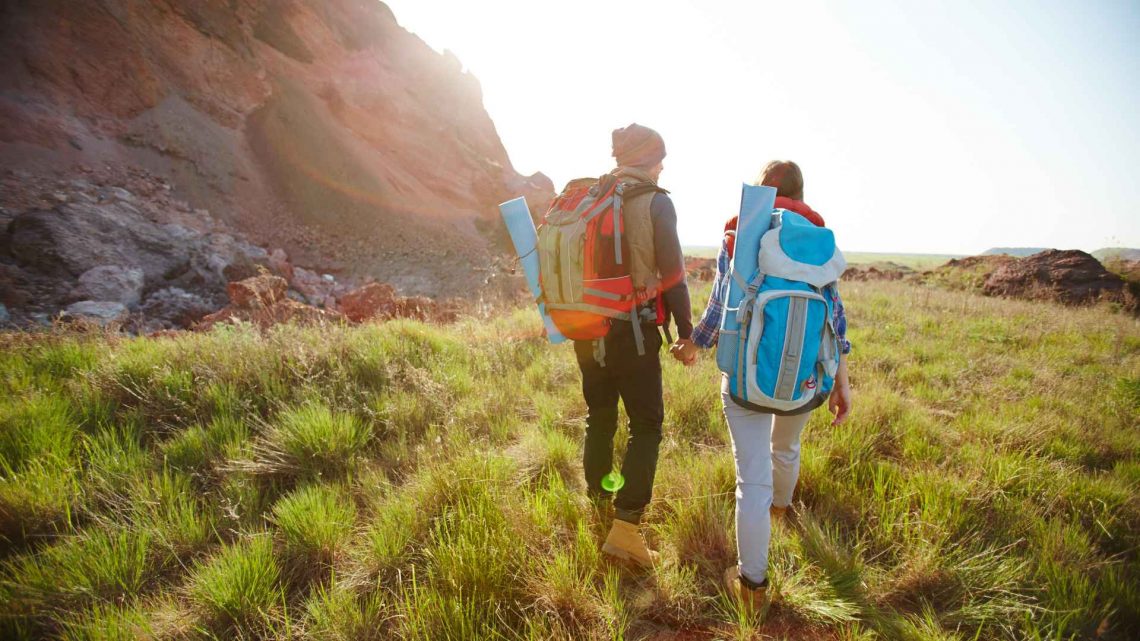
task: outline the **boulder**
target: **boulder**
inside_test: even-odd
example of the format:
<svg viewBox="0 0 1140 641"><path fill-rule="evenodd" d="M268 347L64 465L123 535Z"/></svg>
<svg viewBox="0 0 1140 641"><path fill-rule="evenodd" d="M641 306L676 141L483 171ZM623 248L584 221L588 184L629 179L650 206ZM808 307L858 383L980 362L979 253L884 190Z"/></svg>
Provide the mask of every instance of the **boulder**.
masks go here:
<svg viewBox="0 0 1140 641"><path fill-rule="evenodd" d="M414 296L400 299L397 303L394 316L400 318L409 318L424 321L434 318L436 313L436 302L429 298L420 296Z"/></svg>
<svg viewBox="0 0 1140 641"><path fill-rule="evenodd" d="M63 315L63 320L78 320L91 322L104 327L114 323L121 323L127 319L129 312L126 306L119 302L111 301L92 301L88 300L74 303L66 308Z"/></svg>
<svg viewBox="0 0 1140 641"><path fill-rule="evenodd" d="M395 312L398 298L395 290L391 285L376 283L369 283L342 296L339 301L340 308L349 321L358 322L377 317L386 318L392 316Z"/></svg>
<svg viewBox="0 0 1140 641"><path fill-rule="evenodd" d="M204 249L216 274L227 282L239 281L258 275L269 265L269 254L263 249L225 233L215 233L208 236Z"/></svg>
<svg viewBox="0 0 1140 641"><path fill-rule="evenodd" d="M102 204L72 203L59 206L51 210L34 210L17 215L9 225L11 253L24 268L41 273L77 277L96 267L104 265L130 265L141 270L148 285L178 276L189 268L191 247L185 241L176 239L142 215L132 205L116 201Z"/></svg>
<svg viewBox="0 0 1140 641"><path fill-rule="evenodd" d="M140 310L148 322L155 321L162 327L188 327L216 309L209 302L197 295L175 287L159 289L147 297Z"/></svg>
<svg viewBox="0 0 1140 641"><path fill-rule="evenodd" d="M286 298L265 307L253 309L239 308L231 306L208 315L195 325L194 329L205 331L210 329L217 324L237 321L251 323L261 328L266 328L281 323L290 323L306 325L341 322L345 320L343 315L335 311L318 309Z"/></svg>
<svg viewBox="0 0 1140 641"><path fill-rule="evenodd" d="M305 296L306 300L311 304L318 305L323 304L326 299L335 295L336 284L335 279L331 281L325 279L315 272L301 267L293 267L293 277L292 287Z"/></svg>
<svg viewBox="0 0 1140 641"><path fill-rule="evenodd" d="M79 276L77 287L73 291L74 299L83 300L116 301L132 308L140 303L144 285L144 274L142 270L114 265L101 265L88 270Z"/></svg>
<svg viewBox="0 0 1140 641"><path fill-rule="evenodd" d="M1106 270L1102 264L1089 254L1078 250L1047 250L1028 257L1006 263L992 272L984 281L983 292L987 295L1034 299L1048 299L1071 305L1087 304L1104 300L1134 305L1131 294L1121 277Z"/></svg>
<svg viewBox="0 0 1140 641"><path fill-rule="evenodd" d="M286 300L286 293L288 285L283 278L266 274L249 278L236 282L232 282L227 285L227 291L233 307L241 309L258 309L268 307L278 302Z"/></svg>
<svg viewBox="0 0 1140 641"><path fill-rule="evenodd" d="M294 270L284 250L277 248L268 253L268 265L270 270L275 274L282 277L291 285L294 279Z"/></svg>
<svg viewBox="0 0 1140 641"><path fill-rule="evenodd" d="M338 303L347 320L354 322L363 322L369 320L385 320L395 318L409 318L423 321L450 322L456 319L458 314L454 305L450 303L443 304L427 297L417 296L407 297L399 296L391 285L380 283L370 283L340 296Z"/></svg>

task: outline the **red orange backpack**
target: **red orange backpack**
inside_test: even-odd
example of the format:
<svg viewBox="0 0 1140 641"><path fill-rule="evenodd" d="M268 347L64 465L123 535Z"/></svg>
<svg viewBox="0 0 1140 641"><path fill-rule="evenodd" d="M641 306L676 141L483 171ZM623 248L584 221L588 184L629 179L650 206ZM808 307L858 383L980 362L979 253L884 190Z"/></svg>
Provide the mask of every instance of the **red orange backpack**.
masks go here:
<svg viewBox="0 0 1140 641"><path fill-rule="evenodd" d="M605 337L614 321L653 320L659 325L664 324L666 316L662 307L662 297L657 297L655 310L639 309L646 300L643 292L635 291L629 268L629 245L622 213L622 200L651 191L667 192L652 183L627 183L608 173L599 179L585 178L571 181L553 201L538 229L538 245L542 299L552 320L562 334L573 340L598 340ZM644 354L640 322L632 322L639 354Z"/></svg>

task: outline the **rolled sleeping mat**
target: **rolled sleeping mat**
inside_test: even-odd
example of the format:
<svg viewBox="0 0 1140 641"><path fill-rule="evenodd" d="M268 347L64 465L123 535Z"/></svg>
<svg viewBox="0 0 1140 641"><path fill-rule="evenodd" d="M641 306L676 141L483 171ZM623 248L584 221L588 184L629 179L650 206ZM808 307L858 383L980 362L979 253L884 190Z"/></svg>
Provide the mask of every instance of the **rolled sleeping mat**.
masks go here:
<svg viewBox="0 0 1140 641"><path fill-rule="evenodd" d="M500 212L509 233L525 275L528 287L535 301L541 296L540 265L537 247L537 232L527 204L524 197L518 197L499 205ZM542 319L546 335L551 343L557 344L565 341L565 337L556 328L550 316L546 312L543 302L537 302L539 315Z"/></svg>
<svg viewBox="0 0 1140 641"><path fill-rule="evenodd" d="M737 312L746 292L744 285L753 279L757 271L761 238L770 229L777 189L772 187L743 184L733 257L730 263L729 289L722 318L717 347L717 363L720 370L730 375L735 372L739 342L740 323Z"/></svg>

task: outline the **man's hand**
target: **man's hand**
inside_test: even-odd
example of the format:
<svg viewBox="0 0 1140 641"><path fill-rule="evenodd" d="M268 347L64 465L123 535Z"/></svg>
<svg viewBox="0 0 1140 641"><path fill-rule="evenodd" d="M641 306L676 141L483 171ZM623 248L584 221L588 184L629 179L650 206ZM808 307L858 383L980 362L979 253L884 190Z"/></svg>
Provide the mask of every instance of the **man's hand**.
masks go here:
<svg viewBox="0 0 1140 641"><path fill-rule="evenodd" d="M670 348L670 352L674 357L685 365L690 366L696 363L699 348L689 339L678 339Z"/></svg>

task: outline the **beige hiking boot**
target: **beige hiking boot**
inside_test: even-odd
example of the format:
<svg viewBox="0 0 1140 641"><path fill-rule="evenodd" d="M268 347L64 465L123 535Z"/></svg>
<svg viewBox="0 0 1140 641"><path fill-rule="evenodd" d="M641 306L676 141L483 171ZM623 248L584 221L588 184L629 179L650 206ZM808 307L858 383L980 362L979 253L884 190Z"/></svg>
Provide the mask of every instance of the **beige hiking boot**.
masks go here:
<svg viewBox="0 0 1140 641"><path fill-rule="evenodd" d="M638 525L615 518L605 542L602 547L602 552L621 560L631 562L643 568L651 568L659 561L659 554L649 549L639 530Z"/></svg>
<svg viewBox="0 0 1140 641"><path fill-rule="evenodd" d="M745 586L741 580L739 567L735 565L726 569L724 576L724 584L730 596L741 604L742 609L747 612L757 612L762 610L768 601L768 589L764 587L752 589Z"/></svg>

